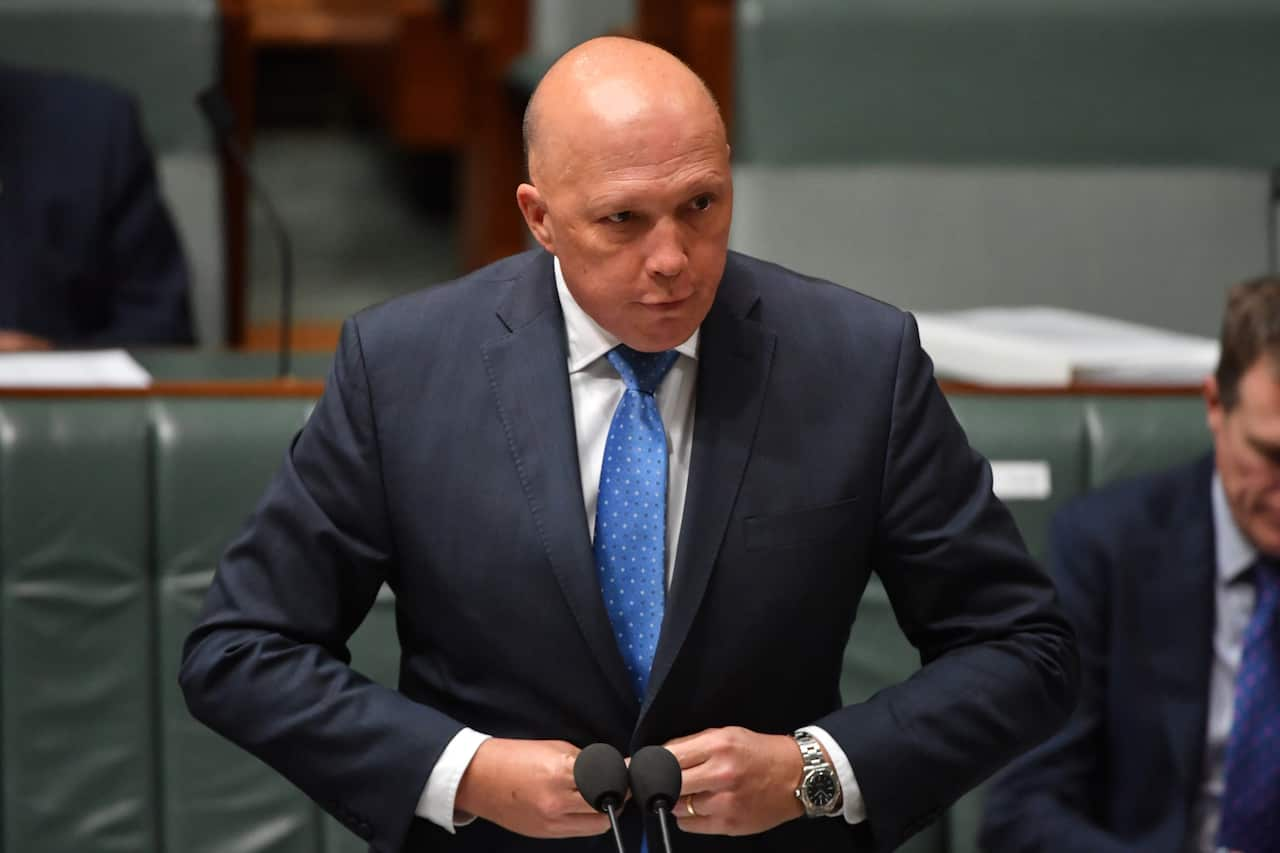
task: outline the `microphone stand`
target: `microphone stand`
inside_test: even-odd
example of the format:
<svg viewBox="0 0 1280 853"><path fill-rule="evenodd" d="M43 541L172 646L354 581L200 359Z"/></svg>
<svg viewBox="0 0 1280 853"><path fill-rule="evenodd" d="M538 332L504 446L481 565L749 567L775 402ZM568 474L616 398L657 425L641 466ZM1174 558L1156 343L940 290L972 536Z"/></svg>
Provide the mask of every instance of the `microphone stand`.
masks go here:
<svg viewBox="0 0 1280 853"><path fill-rule="evenodd" d="M279 336L279 356L277 378L288 378L291 374L291 337L293 298L293 252L287 229L269 193L256 176L234 134L234 117L229 103L219 89L211 88L198 95L197 102L215 131L215 135L237 168L247 181L253 197L257 200L265 214L279 251L281 274L281 290Z"/></svg>
<svg viewBox="0 0 1280 853"><path fill-rule="evenodd" d="M665 853L673 853L669 825L669 808L664 805L659 805L655 809L658 819L662 837Z"/></svg>
<svg viewBox="0 0 1280 853"><path fill-rule="evenodd" d="M614 803L611 801L606 801L605 806L606 812L610 820L610 824L617 848L618 853L626 853L621 836Z"/></svg>

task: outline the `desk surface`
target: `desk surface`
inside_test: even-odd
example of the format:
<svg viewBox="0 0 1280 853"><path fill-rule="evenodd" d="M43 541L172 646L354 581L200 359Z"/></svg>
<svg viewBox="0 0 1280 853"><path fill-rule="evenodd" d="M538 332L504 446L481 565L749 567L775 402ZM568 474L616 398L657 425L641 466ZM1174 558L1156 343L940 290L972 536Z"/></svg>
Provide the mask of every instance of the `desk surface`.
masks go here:
<svg viewBox="0 0 1280 853"><path fill-rule="evenodd" d="M220 396L317 397L322 392L332 357L330 353L295 353L291 377L281 379L276 376L278 359L275 353L206 349L137 349L130 353L153 377L153 385L145 389L82 389L0 388L0 397L115 397ZM1028 387L995 387L943 380L939 384L947 395L1031 396L1041 397L1074 396L1194 396L1200 393L1199 386L1076 385L1064 388Z"/></svg>
<svg viewBox="0 0 1280 853"><path fill-rule="evenodd" d="M272 352L245 352L215 349L131 349L131 354L152 376L156 383L185 383L205 381L263 381L276 379L278 356ZM296 353L292 356L293 376L298 381L323 381L327 375L332 359L331 353L309 353Z"/></svg>

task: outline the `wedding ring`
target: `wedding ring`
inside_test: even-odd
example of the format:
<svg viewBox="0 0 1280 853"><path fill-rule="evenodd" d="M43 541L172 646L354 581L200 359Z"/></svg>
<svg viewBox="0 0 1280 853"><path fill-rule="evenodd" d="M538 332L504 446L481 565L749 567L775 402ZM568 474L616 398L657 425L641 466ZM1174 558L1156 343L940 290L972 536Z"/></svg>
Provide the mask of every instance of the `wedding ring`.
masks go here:
<svg viewBox="0 0 1280 853"><path fill-rule="evenodd" d="M692 794L686 798L686 810L689 816L695 818L699 817L698 813L695 811L692 800Z"/></svg>

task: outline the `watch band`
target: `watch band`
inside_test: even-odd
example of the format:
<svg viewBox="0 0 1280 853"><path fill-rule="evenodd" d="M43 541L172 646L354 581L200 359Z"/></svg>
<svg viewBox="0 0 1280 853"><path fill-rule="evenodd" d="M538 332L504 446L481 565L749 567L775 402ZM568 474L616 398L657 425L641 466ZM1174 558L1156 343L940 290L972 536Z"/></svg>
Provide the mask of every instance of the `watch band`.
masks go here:
<svg viewBox="0 0 1280 853"><path fill-rule="evenodd" d="M800 750L805 769L823 765L828 763L820 745L816 739L806 731L800 730L795 733L794 737Z"/></svg>
<svg viewBox="0 0 1280 853"><path fill-rule="evenodd" d="M816 817L834 815L840 810L843 799L840 782L833 766L826 757L819 742L811 734L804 730L798 730L792 734L802 755L802 774L800 784L794 791L794 796L803 805L807 817ZM825 774L834 785L836 792L836 797L830 804L819 807L810 802L805 793L806 786L812 777L819 773Z"/></svg>

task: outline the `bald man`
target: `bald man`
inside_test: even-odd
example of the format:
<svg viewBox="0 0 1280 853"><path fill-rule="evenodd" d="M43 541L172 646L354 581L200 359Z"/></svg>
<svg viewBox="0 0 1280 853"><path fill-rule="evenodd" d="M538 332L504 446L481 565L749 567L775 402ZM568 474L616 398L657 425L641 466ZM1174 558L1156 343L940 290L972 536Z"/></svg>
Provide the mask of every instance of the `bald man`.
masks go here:
<svg viewBox="0 0 1280 853"><path fill-rule="evenodd" d="M683 795L675 810L679 851L891 850L994 770L1055 730L1073 705L1078 662L1048 581L1028 557L1008 513L992 495L989 465L970 448L935 383L911 316L851 291L727 251L733 191L725 129L706 87L674 57L641 42L600 38L568 52L544 77L525 117L530 179L515 196L539 248L453 282L364 311L347 322L327 389L245 530L226 553L186 651L180 680L193 713L276 768L380 851L613 850L606 818L593 812L574 787L573 762L583 746L605 741L629 756L645 745L666 745L681 763ZM838 687L845 643L870 572L881 576L903 628L926 664L917 676L860 704L843 706ZM350 668L346 642L385 582L395 592L402 659L399 691L376 685ZM656 823L627 807L620 822L628 850L662 850Z"/></svg>

